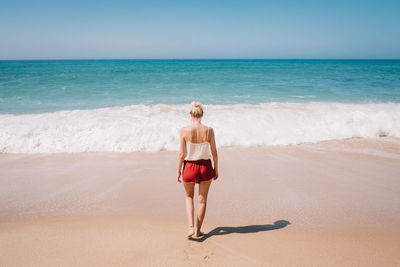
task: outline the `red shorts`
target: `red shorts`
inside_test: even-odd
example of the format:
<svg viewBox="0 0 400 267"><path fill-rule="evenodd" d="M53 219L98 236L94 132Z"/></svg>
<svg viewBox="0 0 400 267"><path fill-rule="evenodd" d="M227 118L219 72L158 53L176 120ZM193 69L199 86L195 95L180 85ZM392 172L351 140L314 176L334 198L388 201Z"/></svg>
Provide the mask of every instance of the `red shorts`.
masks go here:
<svg viewBox="0 0 400 267"><path fill-rule="evenodd" d="M215 177L215 172L212 166L211 159L206 159L208 160L185 161L184 162L182 178L184 182L200 183L202 181L206 181L211 179Z"/></svg>

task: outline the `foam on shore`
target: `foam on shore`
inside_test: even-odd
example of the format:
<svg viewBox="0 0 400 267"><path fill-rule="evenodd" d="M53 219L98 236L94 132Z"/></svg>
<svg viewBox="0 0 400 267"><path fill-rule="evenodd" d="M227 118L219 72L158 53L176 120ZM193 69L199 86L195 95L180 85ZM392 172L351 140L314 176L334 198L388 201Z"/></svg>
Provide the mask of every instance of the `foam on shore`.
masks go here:
<svg viewBox="0 0 400 267"><path fill-rule="evenodd" d="M0 116L0 151L4 153L50 153L100 151L129 152L144 151L177 150L179 141L179 128L191 123L188 112L190 105L159 105L136 105L85 110L60 111L49 113L15 115L5 114ZM352 138L377 138L381 136L400 137L400 104L392 103L348 104L321 102L323 103L266 103L254 105L247 104L227 105L205 105L204 124L213 126L216 135L218 147L234 146L245 147L272 145L284 145Z"/></svg>

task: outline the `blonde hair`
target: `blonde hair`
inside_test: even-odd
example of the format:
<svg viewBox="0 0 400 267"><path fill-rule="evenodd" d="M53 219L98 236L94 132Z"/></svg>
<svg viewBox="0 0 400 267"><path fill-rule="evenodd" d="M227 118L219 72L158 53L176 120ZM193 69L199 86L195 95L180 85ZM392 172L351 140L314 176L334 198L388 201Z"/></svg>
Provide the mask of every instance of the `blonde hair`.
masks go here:
<svg viewBox="0 0 400 267"><path fill-rule="evenodd" d="M203 107L201 103L199 102L193 101L191 104L190 114L194 117L197 118L199 118L203 116Z"/></svg>

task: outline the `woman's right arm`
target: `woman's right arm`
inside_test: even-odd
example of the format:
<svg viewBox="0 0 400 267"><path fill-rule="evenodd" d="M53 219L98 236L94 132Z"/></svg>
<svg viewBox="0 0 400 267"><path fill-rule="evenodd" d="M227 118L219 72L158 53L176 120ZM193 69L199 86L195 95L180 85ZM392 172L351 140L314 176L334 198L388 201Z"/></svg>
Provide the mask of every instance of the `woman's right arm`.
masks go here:
<svg viewBox="0 0 400 267"><path fill-rule="evenodd" d="M179 183L181 182L180 177L181 177L181 173L183 162L186 156L187 151L186 150L186 142L184 136L184 131L182 128L180 131L180 149L178 161L178 172L177 179Z"/></svg>
<svg viewBox="0 0 400 267"><path fill-rule="evenodd" d="M218 173L218 155L216 147L215 137L213 129L211 127L210 132L210 141L211 151L213 158L214 166L215 176L214 180L216 180L217 179L219 174Z"/></svg>

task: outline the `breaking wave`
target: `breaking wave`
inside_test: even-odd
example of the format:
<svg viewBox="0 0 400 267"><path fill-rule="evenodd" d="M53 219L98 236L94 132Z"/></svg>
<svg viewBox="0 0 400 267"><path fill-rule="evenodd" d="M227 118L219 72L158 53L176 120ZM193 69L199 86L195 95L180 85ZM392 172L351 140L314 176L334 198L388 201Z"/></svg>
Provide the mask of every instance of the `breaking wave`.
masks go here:
<svg viewBox="0 0 400 267"><path fill-rule="evenodd" d="M15 115L5 114L0 116L0 151L4 153L51 153L97 151L131 152L144 151L177 150L179 146L179 129L190 123L189 112L189 105L159 105L136 105L85 110L60 111L49 113ZM205 105L205 112L203 123L214 128L218 147L235 146L245 147L275 145L285 145L360 137L376 138L383 135L400 137L400 104L394 103L346 104L321 102L311 103L276 103L221 105Z"/></svg>

